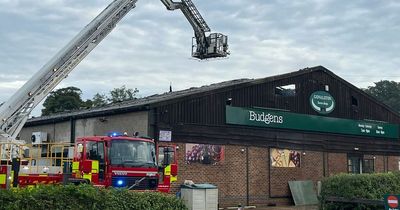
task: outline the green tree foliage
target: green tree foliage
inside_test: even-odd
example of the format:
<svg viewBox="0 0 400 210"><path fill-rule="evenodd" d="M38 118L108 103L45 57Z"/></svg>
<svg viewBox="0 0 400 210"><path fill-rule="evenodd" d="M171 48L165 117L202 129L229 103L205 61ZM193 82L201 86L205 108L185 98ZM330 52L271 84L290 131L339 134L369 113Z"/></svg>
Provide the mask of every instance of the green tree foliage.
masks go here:
<svg viewBox="0 0 400 210"><path fill-rule="evenodd" d="M382 80L378 82L375 82L375 86L370 86L366 89L364 89L365 92L371 95L380 101L398 111L400 111L400 83L394 81Z"/></svg>
<svg viewBox="0 0 400 210"><path fill-rule="evenodd" d="M78 110L82 108L89 107L93 106L92 105L92 101L88 100L89 101L83 101L81 97L82 93L82 92L79 88L75 87L69 87L65 88L62 88L51 92L44 102L43 107L44 105L44 109L42 109L42 116L46 116L55 113L67 111Z"/></svg>
<svg viewBox="0 0 400 210"><path fill-rule="evenodd" d="M122 102L125 101L132 100L136 99L136 94L140 91L137 89L132 89L126 88L125 84L119 88L115 88L109 92L109 95L98 93L95 94L92 100L93 107L101 107L109 104Z"/></svg>
<svg viewBox="0 0 400 210"><path fill-rule="evenodd" d="M109 96L99 93L95 94L92 100L87 100L85 101L81 99L82 92L78 87L72 87L62 88L51 92L44 102L42 112L42 116L47 116L56 113L94 107L101 107L111 103L116 103L129 100L133 100L139 91L138 89L130 89L125 87L127 86L123 86L119 88L114 88L111 92L110 90Z"/></svg>
<svg viewBox="0 0 400 210"><path fill-rule="evenodd" d="M96 93L93 98L92 103L93 107L100 107L104 106L108 104L107 98L105 94Z"/></svg>
<svg viewBox="0 0 400 210"><path fill-rule="evenodd" d="M110 92L110 96L108 99L109 102L114 103L131 100L135 99L136 94L140 91L139 90L135 88L136 89L128 89L124 84L123 86L119 88L115 88L111 91Z"/></svg>

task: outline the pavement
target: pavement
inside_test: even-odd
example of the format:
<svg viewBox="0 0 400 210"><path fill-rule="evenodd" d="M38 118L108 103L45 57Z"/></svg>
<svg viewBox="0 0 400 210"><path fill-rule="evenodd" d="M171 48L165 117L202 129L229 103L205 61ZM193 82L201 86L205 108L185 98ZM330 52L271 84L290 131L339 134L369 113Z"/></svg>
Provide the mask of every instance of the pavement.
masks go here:
<svg viewBox="0 0 400 210"><path fill-rule="evenodd" d="M309 205L305 206L276 206L266 207L248 208L243 209L245 210L318 210L318 205ZM237 208L229 207L231 208L224 208L226 209L233 210L237 210Z"/></svg>
<svg viewBox="0 0 400 210"><path fill-rule="evenodd" d="M279 206L269 207L265 207L255 208L255 210L318 210L318 206L316 205L311 205L309 206Z"/></svg>

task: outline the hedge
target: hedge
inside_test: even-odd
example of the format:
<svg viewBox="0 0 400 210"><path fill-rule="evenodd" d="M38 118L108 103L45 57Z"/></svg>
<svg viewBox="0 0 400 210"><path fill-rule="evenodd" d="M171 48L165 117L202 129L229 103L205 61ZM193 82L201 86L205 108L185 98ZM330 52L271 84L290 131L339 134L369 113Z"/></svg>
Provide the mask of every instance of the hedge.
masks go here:
<svg viewBox="0 0 400 210"><path fill-rule="evenodd" d="M171 195L161 193L149 192L134 192L123 189L111 189L97 188L90 185L64 185L48 185L46 186L40 186L32 188L18 188L10 190L0 190L0 209L15 210L25 209L46 210L60 209L61 210L68 210L83 209L88 210L92 209L117 210L123 209L142 210L185 210L187 209L181 200Z"/></svg>
<svg viewBox="0 0 400 210"><path fill-rule="evenodd" d="M388 172L390 173L362 174L341 174L329 177L322 181L322 187L320 197L319 196L321 209L331 210L336 209L354 209L371 210L384 209L384 206L378 206L361 204L337 203L330 203L325 200L329 196L340 197L348 199L356 199L383 200L385 194L400 194L400 173L394 173Z"/></svg>

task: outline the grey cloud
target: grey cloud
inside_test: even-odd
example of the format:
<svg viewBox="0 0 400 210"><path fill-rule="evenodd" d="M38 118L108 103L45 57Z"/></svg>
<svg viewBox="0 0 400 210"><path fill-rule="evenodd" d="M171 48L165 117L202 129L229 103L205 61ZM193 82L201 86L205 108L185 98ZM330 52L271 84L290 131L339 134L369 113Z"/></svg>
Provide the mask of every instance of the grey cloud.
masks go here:
<svg viewBox="0 0 400 210"><path fill-rule="evenodd" d="M228 34L232 53L229 59L204 62L198 62L190 58L191 38L193 34L192 28L179 11L168 11L158 0L139 0L136 7L117 27L69 76L60 86L64 87L73 85L82 88L85 98L90 98L97 92L105 93L113 88L125 85L131 88L139 88L141 96L168 91L170 81L176 90L239 78L259 78L292 71L309 66L323 65L358 86L365 87L381 79L393 79L400 80L398 52L400 48L397 38L400 31L400 3L395 0L380 1L376 0L367 1L357 0L352 1L336 0L309 0L299 1L275 0L271 1L259 0L246 1L240 0L193 0L213 31ZM9 87L0 91L0 101L6 100L10 92L16 91L17 87L10 89L10 84L18 85L12 81L23 81L29 79L34 73L108 4L112 0L47 0L43 1L31 0L0 0L0 80L0 87Z"/></svg>

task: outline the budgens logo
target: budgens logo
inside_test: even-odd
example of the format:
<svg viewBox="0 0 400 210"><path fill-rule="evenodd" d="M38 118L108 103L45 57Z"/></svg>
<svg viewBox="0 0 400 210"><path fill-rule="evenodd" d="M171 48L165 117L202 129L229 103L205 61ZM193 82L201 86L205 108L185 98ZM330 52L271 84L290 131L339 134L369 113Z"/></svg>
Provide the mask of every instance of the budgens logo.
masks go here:
<svg viewBox="0 0 400 210"><path fill-rule="evenodd" d="M326 114L330 113L334 110L335 106L335 101L333 97L327 92L323 91L318 91L313 93L312 93L310 97L310 103L313 109L319 113L322 114Z"/></svg>
<svg viewBox="0 0 400 210"><path fill-rule="evenodd" d="M277 115L272 114L263 112L259 113L258 113L254 111L249 111L249 120L252 121L263 122L266 124L274 123L281 124L283 123L283 116Z"/></svg>

